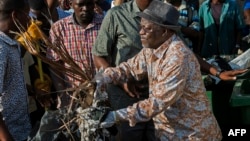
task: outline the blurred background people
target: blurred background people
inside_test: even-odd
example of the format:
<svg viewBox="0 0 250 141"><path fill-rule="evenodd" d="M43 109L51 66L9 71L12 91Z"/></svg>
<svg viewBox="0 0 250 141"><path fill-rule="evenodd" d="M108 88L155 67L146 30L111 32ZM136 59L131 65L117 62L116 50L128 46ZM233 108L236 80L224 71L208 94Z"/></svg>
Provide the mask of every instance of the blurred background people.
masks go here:
<svg viewBox="0 0 250 141"><path fill-rule="evenodd" d="M179 10L180 14L179 20L178 23L181 27L181 31L183 39L190 49L192 49L195 54L200 55L200 43L201 45L200 38L199 26L198 11L199 5L197 0L187 0L189 1L183 0L166 0L166 1L174 6Z"/></svg>
<svg viewBox="0 0 250 141"><path fill-rule="evenodd" d="M66 48L69 53L78 65L82 68L88 68L91 73L89 77L93 77L95 71L95 67L93 63L91 51L102 22L103 16L94 12L94 7L95 5L94 0L72 0L72 6L75 12L70 16L59 21L52 25L50 32L50 36L52 43L56 43L58 41L62 41L62 43ZM63 90L67 88L75 87L79 85L79 81L72 78L61 73L61 77L54 76L55 80L53 80L56 85L56 90ZM60 61L60 57L50 48L47 52L47 56L54 61L58 61L58 63L63 63L64 65L68 65ZM57 87L59 84L61 88ZM63 78L66 80L59 79Z"/></svg>
<svg viewBox="0 0 250 141"><path fill-rule="evenodd" d="M244 27L243 19L241 14L240 13L239 6L236 1L226 0L207 0L202 3L202 4L199 9L200 30L202 33L202 37L201 41L203 42L201 49L201 56L205 58L210 58L214 56L215 55L234 55L238 52L237 51L240 46L241 36L241 32Z"/></svg>
<svg viewBox="0 0 250 141"><path fill-rule="evenodd" d="M58 0L29 0L30 8L30 15L32 19L38 20L42 22L42 24L41 28L44 33L48 36L49 36L49 31L52 24L58 20L66 17L70 15L70 13L65 12L62 10L58 8L59 3Z"/></svg>
<svg viewBox="0 0 250 141"><path fill-rule="evenodd" d="M202 33L202 38L201 57L208 59L213 58L216 62L221 70L233 70L227 62L235 58L239 49L241 44L242 30L244 27L244 23L240 9L238 4L236 1L226 0L205 0L201 5L199 9L200 30ZM233 89L235 81L221 81L212 87L212 99L213 111L216 118L222 131L223 136L227 136L228 130L227 128L231 125L239 124L240 118L240 110L237 108L231 107L229 103Z"/></svg>
<svg viewBox="0 0 250 141"><path fill-rule="evenodd" d="M72 0L58 0L59 4L58 8L68 13L72 14L74 12L72 6Z"/></svg>

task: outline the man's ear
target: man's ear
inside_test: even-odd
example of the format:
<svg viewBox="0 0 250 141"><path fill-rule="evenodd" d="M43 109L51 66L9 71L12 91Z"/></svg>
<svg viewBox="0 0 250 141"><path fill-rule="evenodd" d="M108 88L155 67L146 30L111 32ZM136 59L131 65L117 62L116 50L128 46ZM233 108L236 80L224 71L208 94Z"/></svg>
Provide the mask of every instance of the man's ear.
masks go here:
<svg viewBox="0 0 250 141"><path fill-rule="evenodd" d="M164 31L162 32L164 33L161 35L166 37L168 33L168 30L166 28L162 30Z"/></svg>
<svg viewBox="0 0 250 141"><path fill-rule="evenodd" d="M165 31L162 36L166 37L167 39L171 37L175 32L173 30L169 29L166 28Z"/></svg>

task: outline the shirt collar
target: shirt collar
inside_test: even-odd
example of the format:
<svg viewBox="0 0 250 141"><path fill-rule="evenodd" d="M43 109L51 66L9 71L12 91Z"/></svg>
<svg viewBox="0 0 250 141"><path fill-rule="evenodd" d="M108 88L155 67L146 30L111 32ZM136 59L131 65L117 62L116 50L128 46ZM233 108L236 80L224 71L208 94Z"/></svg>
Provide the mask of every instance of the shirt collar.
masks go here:
<svg viewBox="0 0 250 141"><path fill-rule="evenodd" d="M1 31L0 32L0 39L4 42L12 46L17 45L18 45L17 41L12 39L4 33Z"/></svg>
<svg viewBox="0 0 250 141"><path fill-rule="evenodd" d="M173 34L170 38L163 43L160 47L153 51L154 56L158 58L158 59L161 58L162 58L166 51L169 47L172 41L177 37L176 34Z"/></svg>

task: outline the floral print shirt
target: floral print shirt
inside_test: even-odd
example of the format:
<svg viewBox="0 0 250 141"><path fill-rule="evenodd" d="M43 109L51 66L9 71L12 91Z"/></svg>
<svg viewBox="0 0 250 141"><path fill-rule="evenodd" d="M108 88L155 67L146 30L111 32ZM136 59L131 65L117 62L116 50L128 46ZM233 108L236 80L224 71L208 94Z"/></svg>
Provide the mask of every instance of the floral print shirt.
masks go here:
<svg viewBox="0 0 250 141"><path fill-rule="evenodd" d="M185 46L182 40L175 34L157 49L143 48L140 53L126 62L122 63L117 68L107 68L103 74L106 82L121 82L126 81L129 77L133 77L138 80L139 80L148 75L149 83L149 98L138 102L127 108L121 109L116 112L120 120L128 120L131 126L133 126L137 123L147 121L153 118L156 130L156 135L158 139L163 141L172 140L176 141L191 140L222 140L221 132L216 120L210 108L208 99L205 93L205 88L202 79L199 64L195 56L189 48Z"/></svg>
<svg viewBox="0 0 250 141"><path fill-rule="evenodd" d="M15 141L21 141L27 139L29 133L31 128L28 112L28 96L25 85L23 70L20 49L16 41L13 40L6 35L2 32L0 32L0 112L2 113L4 121Z"/></svg>

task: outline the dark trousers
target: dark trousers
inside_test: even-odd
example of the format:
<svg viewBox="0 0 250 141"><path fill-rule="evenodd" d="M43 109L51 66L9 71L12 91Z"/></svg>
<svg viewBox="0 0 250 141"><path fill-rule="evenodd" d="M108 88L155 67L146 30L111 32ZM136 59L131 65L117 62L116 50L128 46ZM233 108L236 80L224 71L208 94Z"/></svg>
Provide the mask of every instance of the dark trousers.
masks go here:
<svg viewBox="0 0 250 141"><path fill-rule="evenodd" d="M234 127L234 125L238 125L241 124L241 113L240 115L241 110L237 107L232 107L230 104L230 100L233 89L234 83L236 82L227 81L229 82L221 81L219 84L215 85L212 91L212 99L213 111L219 125L221 129L223 137L223 140L228 140L224 137L227 137L229 132L229 129Z"/></svg>
<svg viewBox="0 0 250 141"><path fill-rule="evenodd" d="M117 125L117 127L119 131L118 135L114 138L116 138L115 141L155 141L155 132L153 120L149 120L151 121L138 123L133 127L130 127L128 122L123 122L119 124L121 125ZM128 96L124 90L119 87L111 84L107 86L107 92L109 95L109 99L112 107L114 111L115 110L121 109L130 106L139 101L148 98L148 90L142 91L140 91L144 94L140 95L140 97L139 99ZM114 141L114 139L111 140Z"/></svg>
<svg viewBox="0 0 250 141"><path fill-rule="evenodd" d="M134 127L130 127L128 122L123 122L118 125L117 125L119 132L116 138L116 141L154 141L156 140L155 136L155 132L153 120L151 120L147 122L137 123Z"/></svg>

